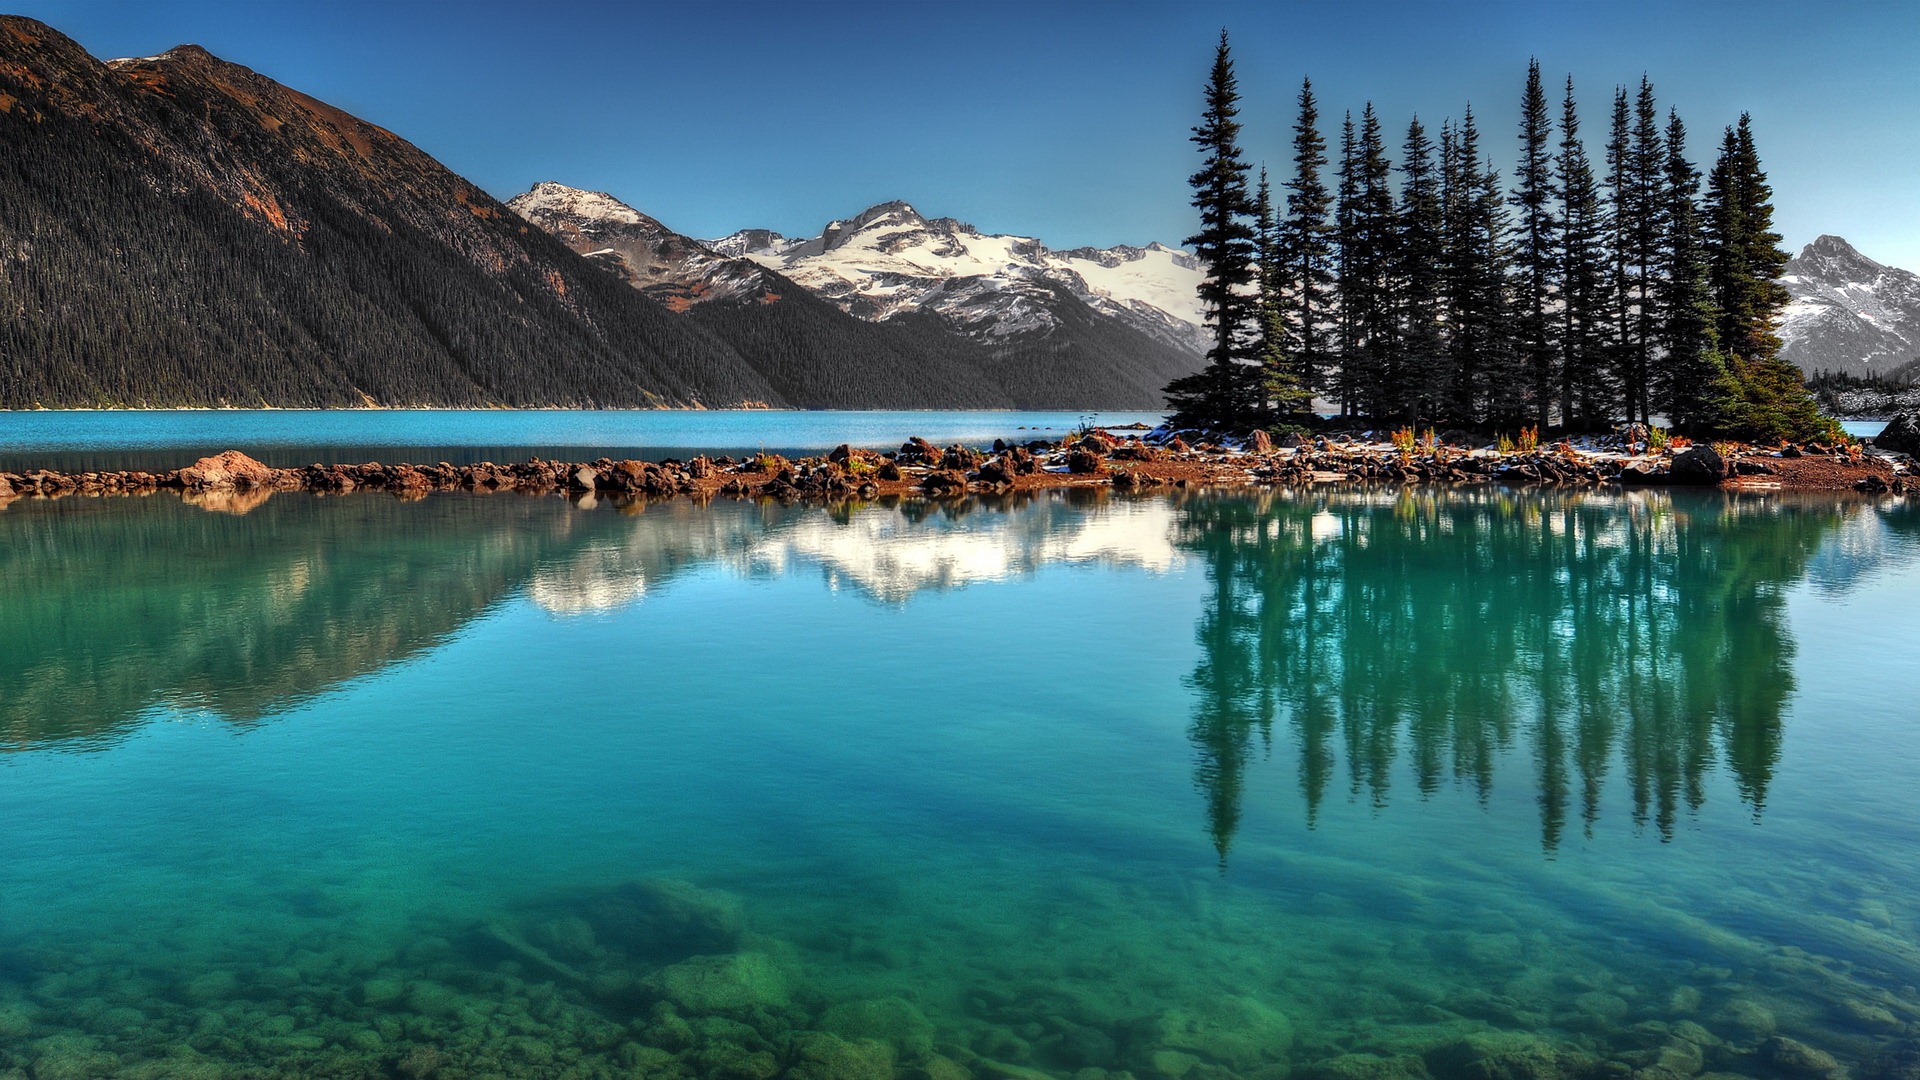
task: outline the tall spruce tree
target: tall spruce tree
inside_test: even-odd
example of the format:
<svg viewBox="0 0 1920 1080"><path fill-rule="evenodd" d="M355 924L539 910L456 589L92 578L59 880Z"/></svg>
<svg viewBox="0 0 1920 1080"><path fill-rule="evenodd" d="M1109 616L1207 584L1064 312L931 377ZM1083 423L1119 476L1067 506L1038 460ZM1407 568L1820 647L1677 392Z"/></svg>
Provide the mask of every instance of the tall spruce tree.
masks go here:
<svg viewBox="0 0 1920 1080"><path fill-rule="evenodd" d="M1632 301L1634 317L1628 356L1627 408L1629 417L1645 423L1651 420L1652 368L1659 335L1658 278L1666 209L1665 154L1651 81L1643 76L1635 99L1634 123L1627 164L1628 203L1634 209L1626 231L1630 254L1630 280L1634 291Z"/></svg>
<svg viewBox="0 0 1920 1080"><path fill-rule="evenodd" d="M1363 180L1359 159L1359 139L1350 110L1343 118L1335 211L1335 285L1339 363L1329 386L1339 401L1342 417L1356 414L1355 374L1364 367L1365 358L1355 345L1363 339L1360 329L1364 298L1364 244L1358 232L1361 215Z"/></svg>
<svg viewBox="0 0 1920 1080"><path fill-rule="evenodd" d="M1608 200L1607 261L1611 332L1608 353L1609 382L1619 390L1619 400L1608 408L1609 413L1633 419L1632 388L1634 314L1632 225L1636 211L1631 173L1631 105L1625 86L1615 88L1606 152Z"/></svg>
<svg viewBox="0 0 1920 1080"><path fill-rule="evenodd" d="M1709 279L1720 313L1718 332L1732 376L1732 397L1724 409L1723 427L1728 435L1755 440L1789 439L1799 441L1840 438L1836 424L1821 415L1798 370L1779 356L1781 342L1775 329L1778 316L1791 297L1777 280L1789 258L1773 225L1771 189L1757 152L1749 116L1743 113L1737 126L1726 129L1720 156L1709 177Z"/></svg>
<svg viewBox="0 0 1920 1080"><path fill-rule="evenodd" d="M1416 116L1410 123L1403 148L1398 247L1399 324L1397 329L1400 383L1393 389L1393 409L1409 425L1435 418L1446 399L1448 379L1443 290L1445 255L1445 223L1440 176L1434 157L1434 145Z"/></svg>
<svg viewBox="0 0 1920 1080"><path fill-rule="evenodd" d="M1371 102L1363 110L1359 148L1360 198L1354 234L1360 247L1358 262L1362 274L1356 300L1360 306L1357 323L1359 353L1364 359L1352 382L1365 415L1383 419L1389 416L1394 388L1399 382L1394 302L1396 287L1398 228L1391 179L1393 166L1386 152L1382 126Z"/></svg>
<svg viewBox="0 0 1920 1080"><path fill-rule="evenodd" d="M1280 230L1282 270L1279 286L1282 297L1286 350L1291 358L1300 388L1310 394L1324 389L1336 356L1333 346L1334 227L1328 220L1332 201L1323 179L1327 145L1320 131L1318 111L1310 80L1304 80L1298 99L1299 111L1293 130L1294 174L1286 183L1286 216Z"/></svg>
<svg viewBox="0 0 1920 1080"><path fill-rule="evenodd" d="M1200 213L1201 230L1185 240L1206 270L1198 291L1211 341L1203 371L1171 382L1166 389L1171 426L1226 432L1241 431L1258 419L1261 374L1258 352L1258 302L1255 228L1251 219L1254 209L1247 185L1248 168L1239 145L1238 89L1227 33L1222 31L1207 86L1202 120L1190 137L1204 156L1203 166L1190 177L1192 204Z"/></svg>
<svg viewBox="0 0 1920 1080"><path fill-rule="evenodd" d="M1294 415L1305 412L1308 395L1302 386L1286 346L1287 336L1283 295L1285 265L1281 235L1275 215L1267 172L1263 165L1256 188L1255 209L1261 380L1259 408L1262 413Z"/></svg>
<svg viewBox="0 0 1920 1080"><path fill-rule="evenodd" d="M1446 226L1444 290L1450 326L1448 367L1450 371L1449 415L1460 423L1490 422L1510 426L1526 420L1522 388L1512 365L1510 309L1507 278L1507 220L1497 172L1483 162L1476 122L1469 107L1457 127L1442 129L1442 199Z"/></svg>
<svg viewBox="0 0 1920 1080"><path fill-rule="evenodd" d="M1658 403L1676 427L1690 433L1710 433L1721 428L1732 389L1726 364L1720 353L1697 200L1701 175L1686 157L1686 129L1677 112L1670 109L1665 138L1666 209L1663 220L1667 236L1661 246L1660 307L1662 318L1661 345L1664 357L1655 387Z"/></svg>
<svg viewBox="0 0 1920 1080"><path fill-rule="evenodd" d="M1516 296L1514 325L1516 353L1526 378L1525 393L1535 424L1544 430L1559 384L1556 374L1558 357L1553 338L1553 318L1556 232L1560 226L1553 212L1553 173L1549 144L1553 127L1537 59L1530 63L1523 97L1520 136L1522 153L1509 202L1518 210L1515 231Z"/></svg>
<svg viewBox="0 0 1920 1080"><path fill-rule="evenodd" d="M1567 78L1560 125L1561 139L1555 165L1556 195L1561 208L1562 226L1558 235L1556 277L1560 305L1558 335L1561 415L1570 427L1604 429L1610 423L1613 394L1608 363L1608 272L1605 252L1609 223L1601 202L1593 171L1581 140L1573 78Z"/></svg>

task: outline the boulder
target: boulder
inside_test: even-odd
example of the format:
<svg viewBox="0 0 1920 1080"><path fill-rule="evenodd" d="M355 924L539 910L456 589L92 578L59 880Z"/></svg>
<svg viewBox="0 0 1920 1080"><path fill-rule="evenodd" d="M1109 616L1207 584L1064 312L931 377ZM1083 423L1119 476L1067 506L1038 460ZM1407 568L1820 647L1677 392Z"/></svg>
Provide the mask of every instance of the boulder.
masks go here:
<svg viewBox="0 0 1920 1080"><path fill-rule="evenodd" d="M980 482L997 486L1008 486L1014 483L1014 473L1006 461L999 459L981 464L975 477Z"/></svg>
<svg viewBox="0 0 1920 1080"><path fill-rule="evenodd" d="M591 467L583 465L568 475L567 486L569 490L579 492L589 492L594 491L598 480L598 472Z"/></svg>
<svg viewBox="0 0 1920 1080"><path fill-rule="evenodd" d="M921 482L921 488L927 495L940 496L962 494L966 492L968 480L965 474L953 471L943 471L930 474Z"/></svg>
<svg viewBox="0 0 1920 1080"><path fill-rule="evenodd" d="M229 450L213 456L203 458L176 473L178 484L190 490L211 490L268 486L274 482L275 470L238 451Z"/></svg>
<svg viewBox="0 0 1920 1080"><path fill-rule="evenodd" d="M1263 429L1255 429L1247 438L1243 448L1247 453L1256 454L1271 454L1274 449L1274 444L1268 432Z"/></svg>
<svg viewBox="0 0 1920 1080"><path fill-rule="evenodd" d="M1843 1073L1842 1067L1831 1054L1783 1036L1776 1036L1767 1043L1765 1050L1768 1061L1777 1070L1794 1076L1815 1077L1832 1077Z"/></svg>
<svg viewBox="0 0 1920 1080"><path fill-rule="evenodd" d="M719 471L714 462L704 456L695 456L687 465L686 470L688 475L695 480L703 480L715 475Z"/></svg>
<svg viewBox="0 0 1920 1080"><path fill-rule="evenodd" d="M1162 1048L1184 1053L1240 1071L1250 1071L1269 1061L1285 1061L1294 1039L1291 1021L1284 1014L1252 998L1221 994L1162 1014L1153 1025L1154 1042Z"/></svg>
<svg viewBox="0 0 1920 1080"><path fill-rule="evenodd" d="M1104 455L1112 450L1116 446L1116 441L1103 433L1097 431L1086 434L1078 440L1072 443L1072 447L1096 455Z"/></svg>
<svg viewBox="0 0 1920 1080"><path fill-rule="evenodd" d="M976 468L985 460L985 456L978 451L960 445L956 445L947 449L940 457L940 467L947 470L966 471Z"/></svg>
<svg viewBox="0 0 1920 1080"><path fill-rule="evenodd" d="M1680 484L1710 485L1719 483L1727 474L1726 465L1720 454L1708 445L1696 445L1674 455L1669 470L1671 483Z"/></svg>
<svg viewBox="0 0 1920 1080"><path fill-rule="evenodd" d="M1083 449L1075 449L1069 453L1067 460L1069 473L1086 475L1098 473L1101 469L1101 458Z"/></svg>
<svg viewBox="0 0 1920 1080"><path fill-rule="evenodd" d="M1907 410L1895 414L1889 421L1885 429L1871 440L1873 447L1920 457L1920 410Z"/></svg>
<svg viewBox="0 0 1920 1080"><path fill-rule="evenodd" d="M876 474L879 479L883 481L896 482L901 480L903 475L897 463L891 460L887 460L880 465Z"/></svg>
<svg viewBox="0 0 1920 1080"><path fill-rule="evenodd" d="M685 1015L724 1014L785 1007L789 1001L786 978L770 958L760 953L738 953L715 956L698 956L662 969L647 978L642 985L658 998L671 1002Z"/></svg>

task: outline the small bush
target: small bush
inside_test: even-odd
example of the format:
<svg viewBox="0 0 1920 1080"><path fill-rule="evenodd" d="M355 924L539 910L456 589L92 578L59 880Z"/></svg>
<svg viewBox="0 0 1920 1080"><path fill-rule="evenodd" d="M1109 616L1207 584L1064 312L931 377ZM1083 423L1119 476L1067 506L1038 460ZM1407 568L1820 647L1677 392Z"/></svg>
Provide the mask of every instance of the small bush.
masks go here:
<svg viewBox="0 0 1920 1080"><path fill-rule="evenodd" d="M1415 448L1416 437L1412 427L1403 427L1392 432L1391 440L1394 447L1404 456L1410 456Z"/></svg>

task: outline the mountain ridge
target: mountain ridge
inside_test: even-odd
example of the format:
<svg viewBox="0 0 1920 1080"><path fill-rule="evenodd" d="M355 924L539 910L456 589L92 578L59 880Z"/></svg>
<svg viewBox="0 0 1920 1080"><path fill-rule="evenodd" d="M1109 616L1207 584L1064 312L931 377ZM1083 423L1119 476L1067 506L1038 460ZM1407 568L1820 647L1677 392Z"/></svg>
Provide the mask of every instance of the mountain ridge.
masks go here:
<svg viewBox="0 0 1920 1080"><path fill-rule="evenodd" d="M1787 263L1781 281L1793 298L1781 318L1782 355L1808 374L1829 371L1858 376L1881 374L1920 357L1920 274L1875 262L1838 235L1821 235Z"/></svg>

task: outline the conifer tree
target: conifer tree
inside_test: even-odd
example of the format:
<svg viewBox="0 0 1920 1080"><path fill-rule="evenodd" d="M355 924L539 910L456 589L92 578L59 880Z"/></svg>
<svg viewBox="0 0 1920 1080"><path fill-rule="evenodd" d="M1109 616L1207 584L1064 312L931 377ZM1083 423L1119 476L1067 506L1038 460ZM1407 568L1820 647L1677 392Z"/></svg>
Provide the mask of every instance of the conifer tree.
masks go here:
<svg viewBox="0 0 1920 1080"><path fill-rule="evenodd" d="M1322 175L1327 162L1325 138L1320 134L1318 111L1310 80L1304 80L1298 99L1299 111L1293 130L1294 174L1286 183L1286 214L1280 237L1283 265L1280 286L1284 307L1285 348L1292 359L1299 387L1309 393L1323 389L1335 358L1330 338L1333 332L1334 228L1328 219L1332 203Z"/></svg>
<svg viewBox="0 0 1920 1080"><path fill-rule="evenodd" d="M1562 107L1559 153L1555 162L1556 193L1562 216L1562 227L1557 239L1557 291L1561 302L1558 333L1561 415L1569 427L1604 428L1609 423L1612 395L1608 367L1607 314L1608 276L1605 254L1608 226L1589 159L1580 138L1573 79L1569 75Z"/></svg>
<svg viewBox="0 0 1920 1080"><path fill-rule="evenodd" d="M1780 312L1791 298L1777 280L1789 257L1773 227L1771 189L1758 156L1748 115L1743 114L1737 126L1726 129L1722 152L1709 177L1709 279L1720 311L1719 334L1732 376L1732 396L1724 411L1723 427L1727 434L1750 439L1832 440L1840 437L1836 424L1821 415L1798 370L1779 356L1781 342L1774 328Z"/></svg>
<svg viewBox="0 0 1920 1080"><path fill-rule="evenodd" d="M1628 205L1633 209L1625 233L1630 246L1633 322L1627 366L1627 406L1629 418L1645 423L1651 420L1651 372L1660 323L1657 299L1657 283L1667 201L1665 197L1665 156L1651 82L1643 75L1635 101L1634 124L1627 165Z"/></svg>
<svg viewBox="0 0 1920 1080"><path fill-rule="evenodd" d="M1443 129L1442 156L1443 203L1446 226L1445 290L1450 327L1448 360L1452 383L1448 414L1464 424L1485 420L1509 425L1526 419L1512 365L1510 311L1507 290L1507 221L1497 172L1483 165L1475 119L1469 107L1457 128Z"/></svg>
<svg viewBox="0 0 1920 1080"><path fill-rule="evenodd" d="M1396 255L1398 228L1391 185L1392 164L1386 152L1381 124L1371 102L1363 110L1358 155L1360 199L1353 230L1359 250L1356 262L1360 270L1356 302L1360 305L1356 325L1361 363L1349 383L1362 403L1365 415L1381 419L1389 415L1392 387L1398 382L1394 314Z"/></svg>
<svg viewBox="0 0 1920 1080"><path fill-rule="evenodd" d="M1616 87L1606 150L1608 201L1607 257L1611 339L1609 343L1609 382L1620 391L1620 398L1607 411L1614 417L1624 412L1629 421L1633 417L1631 383L1633 344L1632 224L1635 213L1631 175L1631 111L1626 88Z"/></svg>
<svg viewBox="0 0 1920 1080"><path fill-rule="evenodd" d="M1515 347L1526 378L1525 393L1536 425L1543 429L1549 424L1549 411L1555 396L1557 357L1551 330L1557 222L1552 207L1552 169L1549 145L1552 125L1537 59L1530 63L1522 104L1521 139L1522 155L1509 202L1517 209Z"/></svg>
<svg viewBox="0 0 1920 1080"><path fill-rule="evenodd" d="M1394 389L1393 411L1411 425L1436 417L1447 394L1447 365L1442 278L1445 260L1444 213L1440 178L1434 158L1434 145L1416 116L1410 123L1403 149L1398 248L1399 324L1397 328L1400 382Z"/></svg>
<svg viewBox="0 0 1920 1080"><path fill-rule="evenodd" d="M1308 395L1302 387L1287 351L1283 295L1284 267L1282 242L1274 211L1267 172L1263 165L1260 171L1255 198L1257 277L1259 294L1258 317L1260 340L1259 356L1262 369L1259 406L1262 413L1296 414L1304 411Z"/></svg>
<svg viewBox="0 0 1920 1080"><path fill-rule="evenodd" d="M1239 144L1238 89L1227 33L1223 29L1207 86L1202 120L1190 138L1205 156L1202 167L1190 177L1193 206L1200 212L1201 230L1185 240L1207 272L1198 290L1212 340L1203 371L1173 381L1165 390L1172 414L1168 422L1178 428L1198 428L1226 432L1242 430L1256 419L1259 378L1255 230L1250 218L1254 210L1247 186L1248 170Z"/></svg>
<svg viewBox="0 0 1920 1080"><path fill-rule="evenodd" d="M1366 362L1356 343L1363 338L1359 329L1364 301L1363 242L1358 233L1363 189L1362 171L1359 164L1358 137L1350 110L1343 118L1335 218L1336 273L1335 278L1339 363L1330 387L1339 400L1341 416L1355 415L1355 388L1351 379Z"/></svg>
<svg viewBox="0 0 1920 1080"><path fill-rule="evenodd" d="M1666 208L1663 218L1666 234L1661 250L1660 309L1662 316L1661 344L1664 358L1656 388L1660 405L1677 428L1693 433L1716 431L1723 423L1731 386L1729 373L1719 348L1697 201L1700 173L1686 157L1686 130L1677 112L1670 110L1665 139Z"/></svg>

